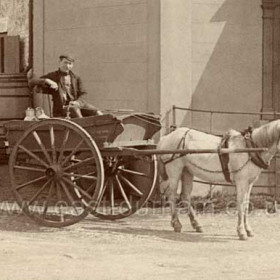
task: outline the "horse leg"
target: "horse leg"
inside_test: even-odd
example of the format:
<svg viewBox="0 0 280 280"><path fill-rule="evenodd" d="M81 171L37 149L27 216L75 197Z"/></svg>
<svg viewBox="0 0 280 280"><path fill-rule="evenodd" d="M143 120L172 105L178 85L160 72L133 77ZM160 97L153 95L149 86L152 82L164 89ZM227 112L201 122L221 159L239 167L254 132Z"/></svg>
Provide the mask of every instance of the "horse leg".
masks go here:
<svg viewBox="0 0 280 280"><path fill-rule="evenodd" d="M179 176L173 177L175 176L168 176L169 178L168 200L168 201L170 205L171 217L171 225L174 229L175 232L181 232L182 226L182 225L179 220L177 208L176 206L177 190L178 185L179 181Z"/></svg>
<svg viewBox="0 0 280 280"><path fill-rule="evenodd" d="M250 199L250 195L253 184L252 183L249 187L248 191L246 195L246 200L244 218L244 223L246 232L248 237L253 237L254 235L253 231L250 225L249 224L248 219L249 205Z"/></svg>
<svg viewBox="0 0 280 280"><path fill-rule="evenodd" d="M193 175L189 173L189 172L185 167L184 169L181 177L182 185L182 197L183 201L187 203L188 207L188 213L192 227L197 231L195 232L203 232L202 226L199 223L196 218L196 215L191 203L191 194L193 187Z"/></svg>
<svg viewBox="0 0 280 280"><path fill-rule="evenodd" d="M247 238L247 233L245 227L245 214L247 206L248 206L247 195L249 187L248 183L244 182L238 182L236 183L237 193L237 201L238 219L237 232L240 240L246 240Z"/></svg>

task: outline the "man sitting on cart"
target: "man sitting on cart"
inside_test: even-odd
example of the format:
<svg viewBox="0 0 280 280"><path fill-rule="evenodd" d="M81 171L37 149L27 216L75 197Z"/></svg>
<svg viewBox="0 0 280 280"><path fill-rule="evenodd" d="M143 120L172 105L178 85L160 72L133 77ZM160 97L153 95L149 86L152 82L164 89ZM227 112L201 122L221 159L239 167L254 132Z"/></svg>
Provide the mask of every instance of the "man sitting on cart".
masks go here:
<svg viewBox="0 0 280 280"><path fill-rule="evenodd" d="M83 87L82 81L80 77L75 74L71 71L74 65L74 61L73 57L67 54L63 54L59 56L59 69L55 71L49 73L38 78L33 77L29 83L31 87L37 86L37 88L41 88L43 93L52 95L53 103L53 117L66 117L69 110L70 116L71 118L87 116L94 115L102 115L101 111L93 105L87 102L83 97L87 93Z"/></svg>

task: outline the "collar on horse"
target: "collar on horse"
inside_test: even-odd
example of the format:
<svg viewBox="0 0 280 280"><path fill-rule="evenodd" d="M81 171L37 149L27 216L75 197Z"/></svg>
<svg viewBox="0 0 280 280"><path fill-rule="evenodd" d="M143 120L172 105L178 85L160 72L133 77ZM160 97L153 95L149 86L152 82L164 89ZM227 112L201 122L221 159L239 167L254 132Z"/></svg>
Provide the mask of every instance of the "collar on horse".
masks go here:
<svg viewBox="0 0 280 280"><path fill-rule="evenodd" d="M229 153L223 154L219 151L223 148L228 148L228 143L230 136L228 133L223 136L220 144L218 148L218 153L222 168L223 173L225 178L227 182L231 182L230 175L229 166L228 168L229 160ZM260 152L248 152L249 158L255 165L263 169L268 169L269 165L269 164L265 162L262 158L260 154ZM252 127L249 127L240 133L244 137L246 145L246 148L257 148L257 145L253 142L252 135L252 131L253 131Z"/></svg>
<svg viewBox="0 0 280 280"><path fill-rule="evenodd" d="M263 169L268 169L269 165L269 164L265 162L262 158L260 154L260 152L248 152L249 155L252 162L259 167ZM252 135L252 131L253 131L252 127L249 127L241 133L244 137L246 143L246 147L249 148L257 148L257 145L253 142Z"/></svg>

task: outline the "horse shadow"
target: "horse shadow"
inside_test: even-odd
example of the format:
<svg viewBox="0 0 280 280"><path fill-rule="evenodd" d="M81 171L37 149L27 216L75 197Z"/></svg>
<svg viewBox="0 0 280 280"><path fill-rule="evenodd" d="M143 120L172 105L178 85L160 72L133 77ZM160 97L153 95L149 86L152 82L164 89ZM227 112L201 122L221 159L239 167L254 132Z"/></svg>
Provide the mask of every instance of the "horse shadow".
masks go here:
<svg viewBox="0 0 280 280"><path fill-rule="evenodd" d="M93 222L90 224L86 224L82 226L83 229L89 231L94 231L103 232L107 234L118 234L136 236L147 237L150 239L156 239L188 243L225 243L230 242L237 239L236 235L215 234L199 233L192 231L182 231L181 233L175 232L170 227L170 230L152 228L147 226L135 227L128 222L122 221L112 221L98 220Z"/></svg>
<svg viewBox="0 0 280 280"><path fill-rule="evenodd" d="M187 243L226 243L237 239L236 235L215 234L199 233L192 231L184 231L180 233L174 232L171 228L168 230L149 227L145 225L140 225L142 226L132 224L129 220L116 220L114 221L102 220L92 217L94 218L87 218L75 226L88 232L95 231L99 233L138 236L145 238L171 241ZM58 231L70 232L76 230L72 226L60 228L48 227L40 225L25 215L21 213L10 215L0 213L0 230L3 231L37 233L54 233Z"/></svg>

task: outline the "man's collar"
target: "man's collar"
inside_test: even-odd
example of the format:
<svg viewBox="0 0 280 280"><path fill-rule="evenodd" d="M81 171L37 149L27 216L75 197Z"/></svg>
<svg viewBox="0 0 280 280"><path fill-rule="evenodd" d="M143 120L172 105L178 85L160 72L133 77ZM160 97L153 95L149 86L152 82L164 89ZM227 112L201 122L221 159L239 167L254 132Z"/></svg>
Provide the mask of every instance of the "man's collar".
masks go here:
<svg viewBox="0 0 280 280"><path fill-rule="evenodd" d="M60 70L59 68L58 71L61 76L65 76L70 75L70 70L68 73Z"/></svg>

